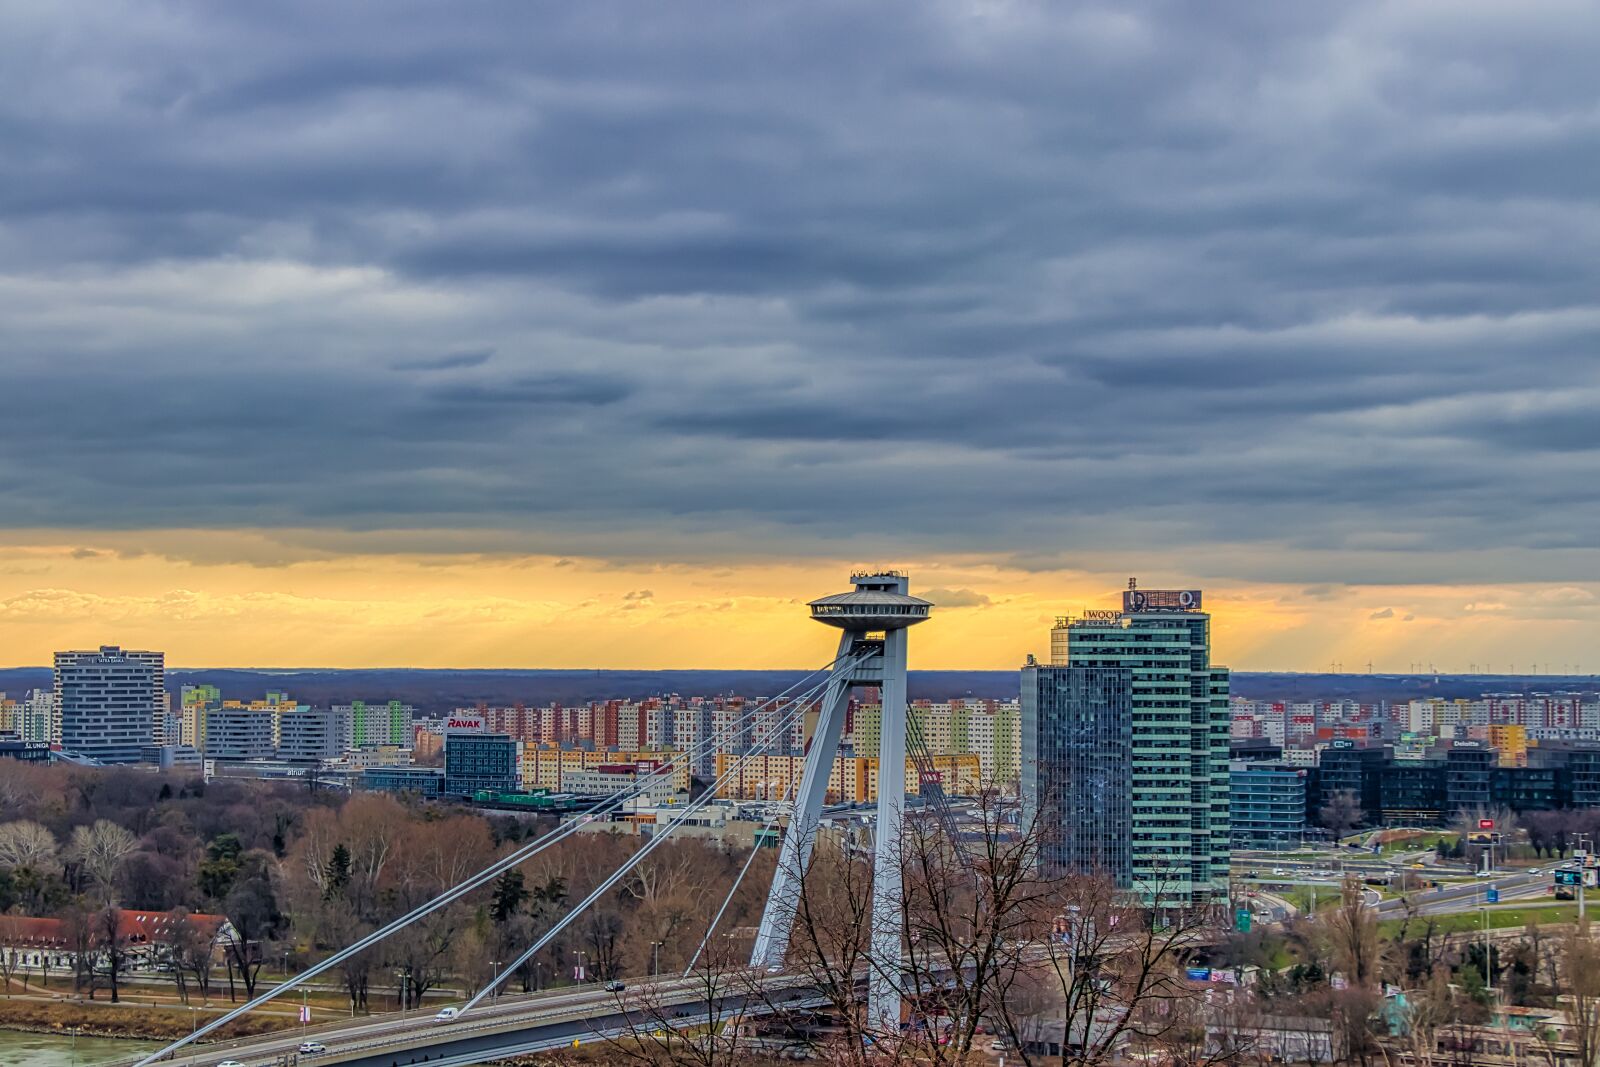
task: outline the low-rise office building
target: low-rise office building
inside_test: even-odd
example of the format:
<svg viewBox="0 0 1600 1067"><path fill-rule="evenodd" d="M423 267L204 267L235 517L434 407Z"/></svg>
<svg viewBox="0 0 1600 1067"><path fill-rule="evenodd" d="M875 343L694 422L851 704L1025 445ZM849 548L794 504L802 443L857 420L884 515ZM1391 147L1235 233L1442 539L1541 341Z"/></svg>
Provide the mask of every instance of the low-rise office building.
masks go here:
<svg viewBox="0 0 1600 1067"><path fill-rule="evenodd" d="M1230 830L1232 847L1251 849L1287 849L1299 846L1304 838L1306 817L1307 773L1305 769L1278 763L1235 760L1230 767Z"/></svg>
<svg viewBox="0 0 1600 1067"><path fill-rule="evenodd" d="M452 796L470 796L478 791L513 792L520 790L522 785L521 762L523 744L508 735L498 734L456 733L446 737L443 793Z"/></svg>

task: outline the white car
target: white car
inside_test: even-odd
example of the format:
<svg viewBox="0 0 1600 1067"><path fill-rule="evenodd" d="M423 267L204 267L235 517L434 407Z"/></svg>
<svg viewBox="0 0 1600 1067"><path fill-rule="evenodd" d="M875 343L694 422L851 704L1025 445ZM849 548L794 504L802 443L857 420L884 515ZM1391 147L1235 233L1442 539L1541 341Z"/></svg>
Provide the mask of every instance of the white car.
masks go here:
<svg viewBox="0 0 1600 1067"><path fill-rule="evenodd" d="M439 1022L448 1022L453 1020L460 1015L460 1009L453 1006L442 1008L434 1017L434 1021Z"/></svg>
<svg viewBox="0 0 1600 1067"><path fill-rule="evenodd" d="M220 1061L215 1067L246 1067L243 1063L239 1061L231 1059Z"/></svg>
<svg viewBox="0 0 1600 1067"><path fill-rule="evenodd" d="M1283 868L1274 868L1272 872L1272 877L1284 877L1286 872Z"/></svg>
<svg viewBox="0 0 1600 1067"><path fill-rule="evenodd" d="M324 1053L328 1051L325 1045L316 1041L307 1041L301 1043L298 1047L298 1053L304 1055L314 1055Z"/></svg>

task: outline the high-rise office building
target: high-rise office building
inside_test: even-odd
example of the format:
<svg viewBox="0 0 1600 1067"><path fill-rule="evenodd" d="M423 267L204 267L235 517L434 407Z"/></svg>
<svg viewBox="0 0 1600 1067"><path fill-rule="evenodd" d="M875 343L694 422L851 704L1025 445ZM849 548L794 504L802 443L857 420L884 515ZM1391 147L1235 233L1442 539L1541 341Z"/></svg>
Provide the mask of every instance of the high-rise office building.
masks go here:
<svg viewBox="0 0 1600 1067"><path fill-rule="evenodd" d="M143 748L152 744L158 716L165 712L164 653L124 650L115 646L103 646L96 651L58 651L54 658L54 697L63 749L107 763L138 763Z"/></svg>
<svg viewBox="0 0 1600 1067"><path fill-rule="evenodd" d="M1210 617L1202 610L1200 590L1139 590L1131 580L1120 610L1087 611L1056 626L1065 631L1068 666L1125 669L1131 672L1132 798L1132 884L1156 907L1208 907L1226 901L1229 869L1229 673L1210 664Z"/></svg>
<svg viewBox="0 0 1600 1067"><path fill-rule="evenodd" d="M1021 790L1023 826L1039 828L1041 861L1053 872L1066 871L1104 875L1127 888L1133 879L1132 706L1132 672L1125 668L1040 666L1029 663L1021 674Z"/></svg>

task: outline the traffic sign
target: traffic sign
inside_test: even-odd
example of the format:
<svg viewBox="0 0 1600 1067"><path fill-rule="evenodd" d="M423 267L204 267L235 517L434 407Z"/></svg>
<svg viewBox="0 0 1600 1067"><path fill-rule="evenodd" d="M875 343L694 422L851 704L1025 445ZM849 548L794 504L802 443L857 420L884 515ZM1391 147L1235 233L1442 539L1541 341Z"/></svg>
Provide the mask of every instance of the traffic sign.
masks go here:
<svg viewBox="0 0 1600 1067"><path fill-rule="evenodd" d="M1558 885L1574 886L1580 884L1582 879L1581 872L1577 870L1556 870L1554 873L1554 882Z"/></svg>
<svg viewBox="0 0 1600 1067"><path fill-rule="evenodd" d="M1486 900L1488 904L1495 904L1499 902L1500 898L1499 890L1492 886L1487 888L1486 893Z"/></svg>
<svg viewBox="0 0 1600 1067"><path fill-rule="evenodd" d="M1495 821L1492 819L1486 818L1478 820L1478 827L1482 830L1492 830L1495 825Z"/></svg>

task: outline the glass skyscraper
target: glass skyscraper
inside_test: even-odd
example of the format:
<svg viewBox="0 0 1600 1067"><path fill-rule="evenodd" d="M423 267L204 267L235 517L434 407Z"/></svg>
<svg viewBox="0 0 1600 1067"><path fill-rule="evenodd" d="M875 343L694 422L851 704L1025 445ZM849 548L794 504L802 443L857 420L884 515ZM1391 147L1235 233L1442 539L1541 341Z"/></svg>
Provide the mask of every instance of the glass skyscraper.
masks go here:
<svg viewBox="0 0 1600 1067"><path fill-rule="evenodd" d="M1127 670L1131 677L1131 848L1132 884L1153 906L1165 908L1218 906L1227 900L1230 850L1228 670L1210 663L1209 616L1202 611L1200 590L1139 590L1131 581L1120 610L1088 611L1057 626L1066 633L1067 666Z"/></svg>
<svg viewBox="0 0 1600 1067"><path fill-rule="evenodd" d="M1042 832L1041 861L1047 870L1105 874L1126 889L1132 881L1131 700L1131 670L1028 665L1021 675L1021 790L1024 826L1039 825Z"/></svg>

